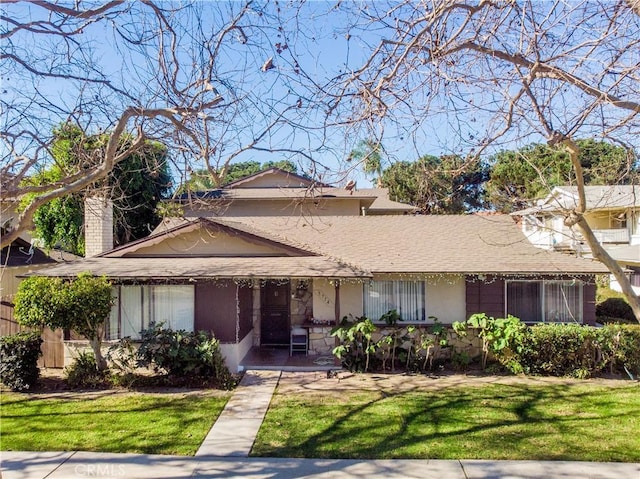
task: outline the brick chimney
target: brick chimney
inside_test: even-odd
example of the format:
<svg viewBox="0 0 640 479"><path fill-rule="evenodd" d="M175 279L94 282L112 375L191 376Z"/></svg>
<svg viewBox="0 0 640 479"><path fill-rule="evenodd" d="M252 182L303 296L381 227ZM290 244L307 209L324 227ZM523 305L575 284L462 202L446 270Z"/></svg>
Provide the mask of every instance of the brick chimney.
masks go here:
<svg viewBox="0 0 640 479"><path fill-rule="evenodd" d="M96 196L94 197L87 197L84 204L85 208L84 215L85 241L85 257L92 257L109 250L113 249L113 204L111 200L103 197Z"/></svg>

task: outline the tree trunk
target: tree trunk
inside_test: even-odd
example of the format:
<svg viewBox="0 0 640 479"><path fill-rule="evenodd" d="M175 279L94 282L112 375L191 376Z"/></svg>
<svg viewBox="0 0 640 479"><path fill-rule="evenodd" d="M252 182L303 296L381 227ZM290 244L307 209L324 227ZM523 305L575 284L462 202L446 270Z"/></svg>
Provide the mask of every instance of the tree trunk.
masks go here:
<svg viewBox="0 0 640 479"><path fill-rule="evenodd" d="M580 147L570 138L565 137L560 141L565 148L569 155L576 175L576 182L578 193L578 204L574 210L569 213L565 220L565 225L570 226L576 225L579 229L591 250L593 258L604 264L618 282L628 302L631 307L638 322L640 322L640 301L631 284L629 279L615 259L614 260L602 246L595 236L591 228L583 216L586 211L586 201L583 171L579 156L580 156Z"/></svg>
<svg viewBox="0 0 640 479"><path fill-rule="evenodd" d="M603 263L619 283L623 293L632 309L637 320L640 322L640 301L631 284L628 277L624 272L616 260L609 255L596 238L593 232L582 215L578 220L576 224L591 249L593 258Z"/></svg>
<svg viewBox="0 0 640 479"><path fill-rule="evenodd" d="M95 358L98 371L103 371L107 369L107 363L105 358L103 357L101 349L101 345L102 341L99 337L90 340L90 344L94 353Z"/></svg>

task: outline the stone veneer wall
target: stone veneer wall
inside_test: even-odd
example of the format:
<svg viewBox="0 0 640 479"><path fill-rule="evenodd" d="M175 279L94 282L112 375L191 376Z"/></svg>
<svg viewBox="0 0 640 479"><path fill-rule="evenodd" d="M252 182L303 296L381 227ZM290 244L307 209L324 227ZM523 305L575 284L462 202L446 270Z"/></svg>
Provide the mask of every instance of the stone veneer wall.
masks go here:
<svg viewBox="0 0 640 479"><path fill-rule="evenodd" d="M313 295L312 297L313 285L312 280L291 280L291 287L290 316L292 326L296 325L300 325L310 320L313 316ZM306 289L298 289L302 285L306 285Z"/></svg>
<svg viewBox="0 0 640 479"><path fill-rule="evenodd" d="M309 344L308 355L331 355L333 350L336 345L336 341L334 337L331 336L331 331L334 326L325 326L318 325L309 328L309 335L308 342Z"/></svg>

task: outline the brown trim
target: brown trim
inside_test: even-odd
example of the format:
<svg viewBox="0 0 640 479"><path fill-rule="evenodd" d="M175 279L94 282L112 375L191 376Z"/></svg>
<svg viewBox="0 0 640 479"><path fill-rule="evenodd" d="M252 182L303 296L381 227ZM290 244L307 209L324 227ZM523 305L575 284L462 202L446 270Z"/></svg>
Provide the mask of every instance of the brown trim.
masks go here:
<svg viewBox="0 0 640 479"><path fill-rule="evenodd" d="M336 323L338 325L341 319L340 316L340 284L339 280L335 280L335 300L334 315Z"/></svg>

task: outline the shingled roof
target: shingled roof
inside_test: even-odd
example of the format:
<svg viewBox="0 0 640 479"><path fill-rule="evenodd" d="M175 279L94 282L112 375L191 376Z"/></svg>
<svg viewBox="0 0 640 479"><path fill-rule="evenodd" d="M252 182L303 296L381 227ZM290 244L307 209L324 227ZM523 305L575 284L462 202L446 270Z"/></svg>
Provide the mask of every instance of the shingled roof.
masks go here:
<svg viewBox="0 0 640 479"><path fill-rule="evenodd" d="M53 276L72 276L84 271L119 278L217 278L350 277L370 277L375 274L431 275L436 274L493 274L509 276L540 275L588 275L608 272L601 263L537 248L530 244L511 218L505 215L426 215L421 216L267 217L229 217L170 221L170 228L163 233L160 229L149 240L155 241L164 234L170 235L189 230L196 226L206 227L215 224L292 248L293 254L274 257L228 257L192 256L186 251L178 257L117 257L117 250L99 257L55 267L38 273Z"/></svg>

